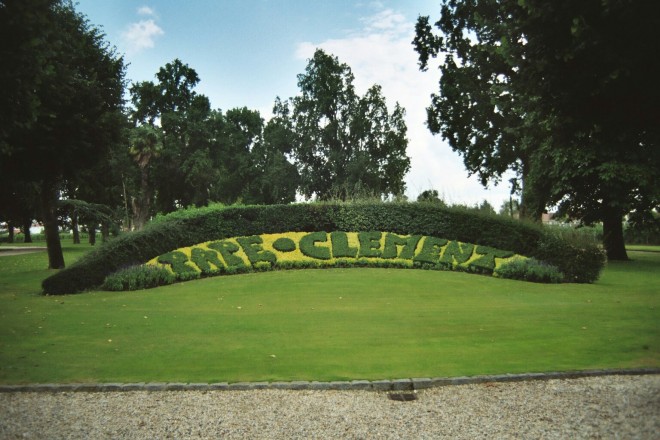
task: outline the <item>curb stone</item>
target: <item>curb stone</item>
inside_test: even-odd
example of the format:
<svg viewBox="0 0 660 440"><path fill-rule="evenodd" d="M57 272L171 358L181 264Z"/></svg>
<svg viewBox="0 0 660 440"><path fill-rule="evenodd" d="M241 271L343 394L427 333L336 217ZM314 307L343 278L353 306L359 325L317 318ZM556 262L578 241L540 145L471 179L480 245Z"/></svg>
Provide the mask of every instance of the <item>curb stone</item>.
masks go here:
<svg viewBox="0 0 660 440"><path fill-rule="evenodd" d="M332 390L345 391L358 390L381 391L408 391L447 386L501 382L499 383L539 380L568 379L614 375L651 375L660 374L660 368L586 370L578 371L511 374L434 378L419 378L388 380L363 380L323 382L315 381L268 382L204 383L167 383L163 382L137 383L80 383L58 384L50 383L36 384L0 385L0 393L37 392L116 392L139 391L159 392L166 391L245 391L267 389L292 390Z"/></svg>

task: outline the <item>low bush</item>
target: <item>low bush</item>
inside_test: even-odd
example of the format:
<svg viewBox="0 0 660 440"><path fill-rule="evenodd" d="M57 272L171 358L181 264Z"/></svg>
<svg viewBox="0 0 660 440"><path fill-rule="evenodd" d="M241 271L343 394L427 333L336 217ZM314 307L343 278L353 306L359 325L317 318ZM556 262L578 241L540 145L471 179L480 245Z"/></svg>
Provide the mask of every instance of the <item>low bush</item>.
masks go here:
<svg viewBox="0 0 660 440"><path fill-rule="evenodd" d="M537 243L537 248L529 256L557 267L564 275L564 281L568 282L585 283L591 283L598 279L606 261L605 253L597 246L586 241L575 241L564 239L552 231L547 231Z"/></svg>
<svg viewBox="0 0 660 440"><path fill-rule="evenodd" d="M414 235L440 237L449 240L506 250L516 254L533 257L556 266L565 274L567 281L592 282L597 278L604 264L603 254L596 246L578 247L563 239L554 237L539 226L497 216L484 215L463 209L416 203L358 203L352 204L311 204L227 207L217 206L186 210L161 217L141 231L124 234L100 246L78 262L44 280L42 287L45 294L59 294L74 293L100 286L108 275L124 267L140 264L171 251L211 240L288 232L349 231L386 231L403 236ZM371 250L386 252L385 248ZM231 249L225 249L225 253L231 254ZM389 246L401 246L395 243Z"/></svg>
<svg viewBox="0 0 660 440"><path fill-rule="evenodd" d="M108 276L101 287L105 290L115 291L138 290L150 288L173 283L176 277L171 272L164 268L159 266L141 265L137 266L132 266L118 271Z"/></svg>
<svg viewBox="0 0 660 440"><path fill-rule="evenodd" d="M494 276L502 278L521 280L542 283L561 283L564 279L564 275L560 272L558 268L549 264L541 262L533 258L514 258L498 266L494 271Z"/></svg>

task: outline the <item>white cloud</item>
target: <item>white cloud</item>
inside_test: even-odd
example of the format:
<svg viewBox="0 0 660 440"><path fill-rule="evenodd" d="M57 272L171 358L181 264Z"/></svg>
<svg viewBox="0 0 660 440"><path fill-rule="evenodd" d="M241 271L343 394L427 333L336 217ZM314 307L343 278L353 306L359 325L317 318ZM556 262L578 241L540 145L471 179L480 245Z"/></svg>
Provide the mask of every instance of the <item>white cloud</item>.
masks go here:
<svg viewBox="0 0 660 440"><path fill-rule="evenodd" d="M296 49L296 58L309 60L318 46L350 66L355 77L356 92L363 94L374 83L380 84L390 107L397 101L406 109L406 121L409 139L408 154L411 158L411 170L406 177L408 197L414 198L424 190L432 188L438 190L448 202L474 204L486 199L497 208L508 195L508 188L504 184L486 191L474 176L469 179L461 159L440 136L432 136L426 126L426 108L430 103L430 95L438 90L439 73L435 68L423 73L418 70L417 55L411 44L414 36L414 23L395 11L387 9L362 20L364 28L341 39L330 39L319 43L301 42Z"/></svg>
<svg viewBox="0 0 660 440"><path fill-rule="evenodd" d="M164 34L163 29L159 27L153 19L146 19L135 23L131 23L122 34L122 39L127 48L127 52L130 54L135 54L145 49L153 48L155 45L155 39Z"/></svg>
<svg viewBox="0 0 660 440"><path fill-rule="evenodd" d="M154 17L156 16L154 9L151 8L147 6L143 6L139 8L138 9L137 11L138 15L155 16Z"/></svg>
<svg viewBox="0 0 660 440"><path fill-rule="evenodd" d="M361 20L366 27L360 32L370 34L368 33L380 32L395 37L398 35L406 34L410 33L410 24L403 15L396 12L390 9L386 9L371 17L368 17Z"/></svg>

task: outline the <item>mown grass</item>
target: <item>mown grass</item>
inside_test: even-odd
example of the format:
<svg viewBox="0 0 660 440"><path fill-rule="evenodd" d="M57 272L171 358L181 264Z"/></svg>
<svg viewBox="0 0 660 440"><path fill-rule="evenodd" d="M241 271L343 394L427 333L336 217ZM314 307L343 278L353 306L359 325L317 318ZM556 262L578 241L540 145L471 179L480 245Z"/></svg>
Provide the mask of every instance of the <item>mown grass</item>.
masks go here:
<svg viewBox="0 0 660 440"><path fill-rule="evenodd" d="M660 252L660 246L654 245L627 245L626 248L629 251L636 251L655 252Z"/></svg>
<svg viewBox="0 0 660 440"><path fill-rule="evenodd" d="M186 382L373 379L448 376L605 368L660 367L660 253L631 252L632 262L609 263L600 280L594 285L541 285L452 272L384 269L343 269L270 272L212 278L143 291L119 293L95 292L47 298L40 295L40 281L48 275L46 252L0 257L0 383L63 382ZM68 264L88 251L89 245L64 247Z"/></svg>

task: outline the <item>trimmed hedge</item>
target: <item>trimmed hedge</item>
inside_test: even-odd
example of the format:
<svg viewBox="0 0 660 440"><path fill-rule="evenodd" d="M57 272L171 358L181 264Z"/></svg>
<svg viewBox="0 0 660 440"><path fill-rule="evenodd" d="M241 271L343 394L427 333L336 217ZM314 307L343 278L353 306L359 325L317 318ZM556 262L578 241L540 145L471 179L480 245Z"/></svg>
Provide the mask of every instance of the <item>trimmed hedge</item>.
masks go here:
<svg viewBox="0 0 660 440"><path fill-rule="evenodd" d="M597 279L604 264L604 254L596 246L576 245L545 231L541 226L524 223L503 217L484 215L459 208L450 208L421 203L359 203L355 204L306 204L227 207L217 206L176 212L149 225L142 231L125 234L100 246L69 267L45 279L42 284L44 294L68 294L95 288L102 284L106 276L128 266L138 265L171 251L211 240L288 232L345 231L386 231L402 235L420 235L440 237L450 240L507 250L517 254L532 257L557 267L569 282L592 282ZM232 253L231 249L216 249L223 255ZM353 251L346 246L345 252L349 255ZM386 252L385 248L371 250Z"/></svg>
<svg viewBox="0 0 660 440"><path fill-rule="evenodd" d="M493 248L426 236L417 235L405 237L393 233L376 231L360 232L335 231L330 233L322 232L292 232L243 237L235 237L202 243L168 252L147 262L142 266L155 267L170 273L169 283L218 275L277 269L344 267L388 267L462 271L491 275L493 271L512 260L526 261L530 258ZM126 286L140 285L143 273L120 271L121 279L129 278L129 282L123 282ZM114 286L117 273L107 277L104 286ZM510 272L510 278L521 272ZM520 279L526 279L527 274L522 273ZM131 274L138 276L130 279Z"/></svg>

